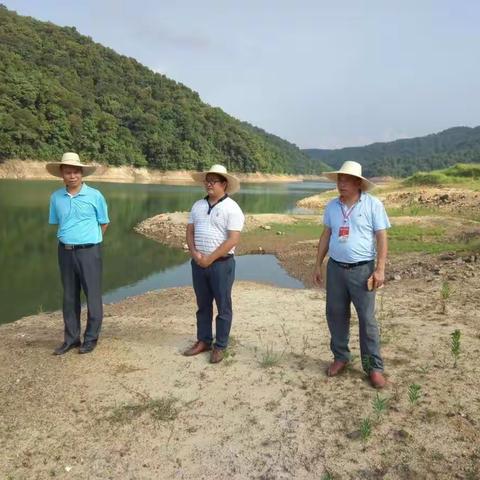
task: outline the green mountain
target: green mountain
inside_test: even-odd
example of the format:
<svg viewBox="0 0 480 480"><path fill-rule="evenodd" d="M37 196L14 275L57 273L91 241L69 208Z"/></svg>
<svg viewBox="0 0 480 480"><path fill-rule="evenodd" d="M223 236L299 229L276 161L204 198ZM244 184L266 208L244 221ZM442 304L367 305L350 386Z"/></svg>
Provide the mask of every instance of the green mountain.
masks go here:
<svg viewBox="0 0 480 480"><path fill-rule="evenodd" d="M332 150L318 149L307 149L303 150L311 159L324 162L334 169L339 168L344 161L349 160L357 161L362 164L364 174L368 176L379 176L390 175L400 177L404 177L419 171L428 171L445 168L458 163L467 163L480 162L480 126L475 128L465 127L454 127L438 133L416 138L404 139L383 143L376 143L361 147L352 147Z"/></svg>
<svg viewBox="0 0 480 480"><path fill-rule="evenodd" d="M152 166L163 170L184 169L203 169L214 163L221 163L235 171L254 172L315 173L326 167L313 161L294 145L247 123L238 121L221 110L203 103L196 92L143 66L133 59L118 54L78 33L74 27L62 27L19 15L0 4L0 161L11 158L55 160L65 151L78 151L83 158L116 165Z"/></svg>

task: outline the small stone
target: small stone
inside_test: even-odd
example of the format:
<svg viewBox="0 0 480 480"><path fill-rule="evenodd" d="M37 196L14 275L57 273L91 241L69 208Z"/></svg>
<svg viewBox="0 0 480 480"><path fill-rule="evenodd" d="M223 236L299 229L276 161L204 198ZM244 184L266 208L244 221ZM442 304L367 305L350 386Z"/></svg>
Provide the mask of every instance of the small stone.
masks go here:
<svg viewBox="0 0 480 480"><path fill-rule="evenodd" d="M393 280L399 281L403 278L398 274L395 274L393 278L395 279Z"/></svg>
<svg viewBox="0 0 480 480"><path fill-rule="evenodd" d="M183 247L184 250L188 250L189 249L187 244L184 244Z"/></svg>
<svg viewBox="0 0 480 480"><path fill-rule="evenodd" d="M271 230L271 226L267 225L263 225L262 228L265 230Z"/></svg>

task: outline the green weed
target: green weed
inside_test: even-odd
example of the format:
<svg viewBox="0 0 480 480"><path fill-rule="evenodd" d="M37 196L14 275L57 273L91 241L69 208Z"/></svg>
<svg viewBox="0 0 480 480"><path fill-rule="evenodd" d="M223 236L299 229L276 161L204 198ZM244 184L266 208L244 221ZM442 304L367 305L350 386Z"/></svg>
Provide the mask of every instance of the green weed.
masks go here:
<svg viewBox="0 0 480 480"><path fill-rule="evenodd" d="M360 427L360 434L363 441L366 441L371 436L372 430L372 423L369 417L367 417L362 420Z"/></svg>
<svg viewBox="0 0 480 480"><path fill-rule="evenodd" d="M417 384L411 384L408 389L408 397L411 404L413 405L417 403L421 396L421 386Z"/></svg>
<svg viewBox="0 0 480 480"><path fill-rule="evenodd" d="M460 354L460 350L461 346L460 341L461 333L459 329L456 329L451 335L451 351L452 355L454 358L454 368L458 367L457 366L457 364Z"/></svg>

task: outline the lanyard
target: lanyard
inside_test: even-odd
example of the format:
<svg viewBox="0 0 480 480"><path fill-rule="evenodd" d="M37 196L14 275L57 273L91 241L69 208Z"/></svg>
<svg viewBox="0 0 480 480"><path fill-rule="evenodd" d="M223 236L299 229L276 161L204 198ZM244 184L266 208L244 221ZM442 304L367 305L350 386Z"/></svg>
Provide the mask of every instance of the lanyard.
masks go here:
<svg viewBox="0 0 480 480"><path fill-rule="evenodd" d="M340 202L340 206L344 222L344 223L348 223L350 217L353 210L358 203L358 201L357 201L346 211L345 212L343 206Z"/></svg>

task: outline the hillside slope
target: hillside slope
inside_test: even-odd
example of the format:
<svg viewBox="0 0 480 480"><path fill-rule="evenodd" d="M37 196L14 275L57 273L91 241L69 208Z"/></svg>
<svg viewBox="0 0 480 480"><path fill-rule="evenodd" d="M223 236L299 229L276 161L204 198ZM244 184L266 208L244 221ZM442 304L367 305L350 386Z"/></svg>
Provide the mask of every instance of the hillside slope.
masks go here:
<svg viewBox="0 0 480 480"><path fill-rule="evenodd" d="M474 128L466 127L454 127L435 134L414 138L397 140L392 142L376 143L361 147L352 147L332 150L322 149L307 149L303 150L311 159L321 161L336 169L346 160L351 160L361 162L364 168L364 173L368 176L392 175L401 177L410 175L418 171L427 171L444 168L459 163L469 163L480 162L480 126Z"/></svg>
<svg viewBox="0 0 480 480"><path fill-rule="evenodd" d="M78 33L74 27L61 27L16 14L0 4L0 161L13 158L51 160L67 150L76 150L86 159L116 165L150 166L164 170L187 169L201 169L216 162L225 164L231 170L247 172L315 173L326 167L311 160L291 143L231 117L218 108L213 108L202 102L197 93L184 86L143 66L135 60L121 55Z"/></svg>

